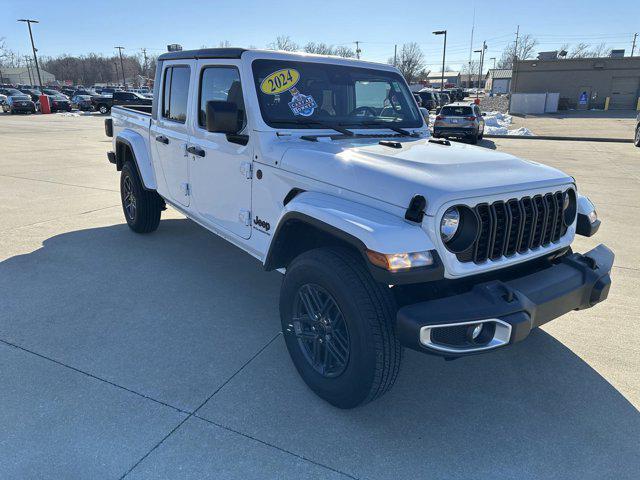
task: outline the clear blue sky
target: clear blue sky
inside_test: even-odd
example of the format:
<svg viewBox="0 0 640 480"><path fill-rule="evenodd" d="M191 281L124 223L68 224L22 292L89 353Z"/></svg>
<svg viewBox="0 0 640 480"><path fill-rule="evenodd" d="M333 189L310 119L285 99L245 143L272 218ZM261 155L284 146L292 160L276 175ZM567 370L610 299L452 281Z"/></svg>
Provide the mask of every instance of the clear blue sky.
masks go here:
<svg viewBox="0 0 640 480"><path fill-rule="evenodd" d="M279 35L288 35L300 45L310 41L347 45L360 39L364 60L383 61L393 55L394 44L415 41L421 45L430 68L436 71L441 60L442 38L430 34L435 29L448 29L447 64L455 68L468 61L474 3L476 12L475 21L474 50L486 39L488 50L485 58L498 57L505 45L513 39L518 23L523 34L531 34L540 41L537 50L553 50L565 42L607 43L608 47L631 49L633 32L640 32L640 0L577 1L553 0L422 2L369 0L365 1L261 1L257 0L213 1L183 0L163 1L107 0L99 1L3 0L0 34L11 48L25 54L31 53L26 24L14 21L23 17L37 18L41 23L33 27L36 43L41 55L97 53L112 54L114 45L123 45L128 53L135 53L145 46L150 53L160 54L168 43L181 43L185 49L216 45L226 39L233 45L264 47Z"/></svg>

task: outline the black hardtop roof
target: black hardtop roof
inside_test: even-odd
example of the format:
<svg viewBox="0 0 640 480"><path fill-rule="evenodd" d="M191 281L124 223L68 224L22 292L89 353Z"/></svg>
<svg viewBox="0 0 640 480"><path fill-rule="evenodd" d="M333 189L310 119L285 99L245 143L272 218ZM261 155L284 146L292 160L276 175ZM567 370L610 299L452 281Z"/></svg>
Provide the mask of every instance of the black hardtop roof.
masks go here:
<svg viewBox="0 0 640 480"><path fill-rule="evenodd" d="M188 50L165 53L159 56L157 60L162 61L178 59L208 59L212 58L231 59L239 59L246 49L240 48L204 48L206 49Z"/></svg>

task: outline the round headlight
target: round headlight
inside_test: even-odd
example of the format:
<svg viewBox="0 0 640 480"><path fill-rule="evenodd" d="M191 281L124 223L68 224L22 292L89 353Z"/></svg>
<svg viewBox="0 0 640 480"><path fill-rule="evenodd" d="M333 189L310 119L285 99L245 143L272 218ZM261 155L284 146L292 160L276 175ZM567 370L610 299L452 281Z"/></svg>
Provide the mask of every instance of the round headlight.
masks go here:
<svg viewBox="0 0 640 480"><path fill-rule="evenodd" d="M569 189L563 193L563 220L565 227L571 225L575 219L577 211L577 204L575 191L573 189Z"/></svg>
<svg viewBox="0 0 640 480"><path fill-rule="evenodd" d="M460 225L460 213L457 207L451 207L447 209L442 218L440 228L442 239L446 243L452 240L457 232Z"/></svg>

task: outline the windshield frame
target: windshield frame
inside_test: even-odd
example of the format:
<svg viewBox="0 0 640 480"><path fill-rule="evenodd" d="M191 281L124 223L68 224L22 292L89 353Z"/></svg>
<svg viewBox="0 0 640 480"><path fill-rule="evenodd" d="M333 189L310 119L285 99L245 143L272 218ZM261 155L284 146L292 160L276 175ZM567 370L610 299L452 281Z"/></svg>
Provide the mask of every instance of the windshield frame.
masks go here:
<svg viewBox="0 0 640 480"><path fill-rule="evenodd" d="M251 59L249 66L254 91L258 105L259 117L263 124L275 130L330 130L334 127L343 127L352 130L371 130L395 128L408 129L421 129L425 127L424 119L417 105L414 97L404 78L396 68L386 68L382 65L368 64L358 65L353 61L340 61L332 62L330 58L325 59L307 58L290 58L258 57ZM315 67L322 65L349 70L358 70L371 75L378 75L396 84L399 89L398 93L405 96L404 101L413 114L415 118L396 121L386 121L383 117L377 116L347 118L343 116L336 117L335 122L331 119L314 117L294 116L286 120L273 118L266 111L260 95L266 95L261 92L259 75L263 74L261 65L268 62L272 63L275 71L288 68L298 69L302 70L306 65Z"/></svg>

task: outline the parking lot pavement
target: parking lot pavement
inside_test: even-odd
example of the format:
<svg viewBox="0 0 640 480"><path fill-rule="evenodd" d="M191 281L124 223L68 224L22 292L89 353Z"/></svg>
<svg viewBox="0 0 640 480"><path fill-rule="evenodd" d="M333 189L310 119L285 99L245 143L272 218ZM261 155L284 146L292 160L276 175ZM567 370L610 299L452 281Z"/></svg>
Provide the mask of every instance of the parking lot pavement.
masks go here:
<svg viewBox="0 0 640 480"><path fill-rule="evenodd" d="M576 110L572 111L562 111L552 114L519 116L513 115L511 129L525 127L529 129L536 135L583 137L602 137L631 140L634 138L637 112L632 110L591 111L593 110L583 111Z"/></svg>
<svg viewBox="0 0 640 480"><path fill-rule="evenodd" d="M23 116L0 115L0 200L0 385L0 478L404 478L633 479L640 470L640 355L638 345L640 269L640 227L632 220L640 214L640 151L630 145L500 139L484 140L483 145L556 166L575 176L582 191L593 197L604 224L595 239L578 238L574 247L581 252L604 241L617 253L609 301L590 310L571 313L533 333L527 341L512 348L449 362L408 351L396 388L376 402L352 411L339 411L316 398L296 375L280 336L277 303L281 279L278 273L264 273L257 261L168 209L157 232L148 236L133 235L124 224L119 201L117 173L104 156L110 145L103 132L101 117Z"/></svg>

